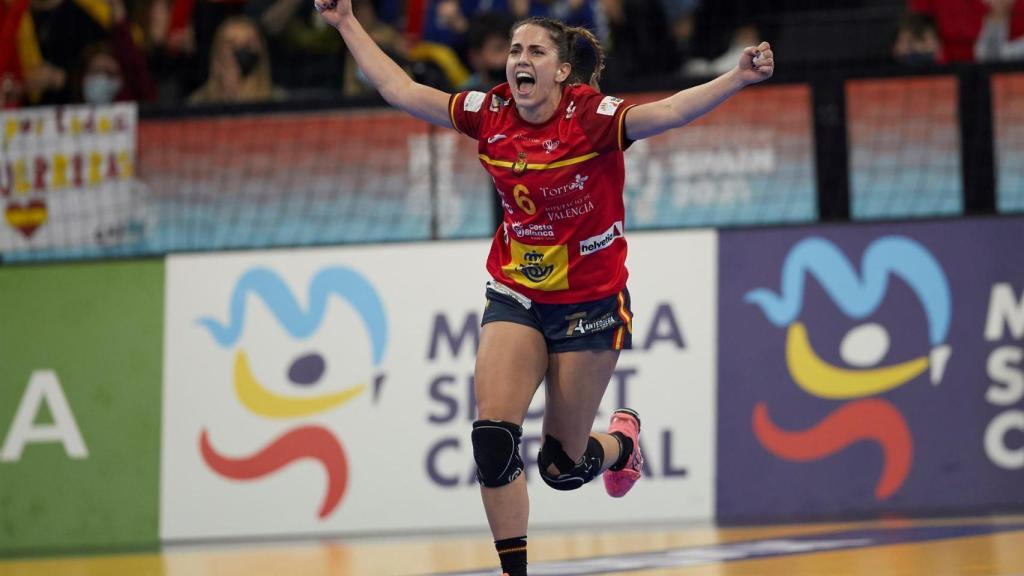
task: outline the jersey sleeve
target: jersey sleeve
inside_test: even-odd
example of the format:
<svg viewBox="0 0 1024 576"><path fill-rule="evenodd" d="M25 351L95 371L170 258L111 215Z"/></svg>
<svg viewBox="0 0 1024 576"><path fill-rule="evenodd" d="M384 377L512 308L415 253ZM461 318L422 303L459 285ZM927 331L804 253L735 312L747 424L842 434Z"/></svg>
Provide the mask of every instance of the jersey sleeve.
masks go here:
<svg viewBox="0 0 1024 576"><path fill-rule="evenodd" d="M601 153L613 150L626 150L633 142L626 137L624 120L627 112L634 104L626 100L598 93L592 93L585 98L582 106L577 105L577 111L584 134L596 151Z"/></svg>
<svg viewBox="0 0 1024 576"><path fill-rule="evenodd" d="M487 99L487 93L476 91L466 91L457 93L451 96L449 102L449 114L452 125L457 131L475 139L479 139L480 128L482 127L486 109L484 104Z"/></svg>

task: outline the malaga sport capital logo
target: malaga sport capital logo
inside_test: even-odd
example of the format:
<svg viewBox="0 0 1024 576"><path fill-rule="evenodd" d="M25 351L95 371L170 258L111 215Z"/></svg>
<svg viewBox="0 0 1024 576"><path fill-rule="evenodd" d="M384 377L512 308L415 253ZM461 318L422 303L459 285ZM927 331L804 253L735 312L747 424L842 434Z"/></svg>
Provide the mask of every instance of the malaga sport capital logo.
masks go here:
<svg viewBox="0 0 1024 576"><path fill-rule="evenodd" d="M326 413L349 402L367 390L369 382L343 383L340 391L318 394L282 394L265 384L268 374L255 374L251 366L249 352L238 344L245 329L248 302L258 298L272 314L279 327L295 340L306 341L319 330L327 315L328 299L333 295L346 300L360 316L371 345L373 366L379 370L385 353L388 337L384 307L374 287L359 273L344 267L327 267L318 271L308 284L308 308L304 310L280 276L272 270L255 266L245 271L237 281L231 295L226 323L207 316L196 319L222 350L233 351L232 385L236 399L247 411L260 418L287 421L293 426L274 440L246 455L226 455L216 449L216 444L205 428L200 432L199 447L203 460L209 468L222 477L234 480L254 480L271 474L297 460L308 458L319 462L326 472L327 483L318 515L321 520L328 517L342 501L348 481L348 462L341 440L328 428L308 421L309 417ZM314 349L295 358L280 358L280 365L286 366L287 385L303 391L326 384L326 351ZM378 374L374 379L373 386L378 389L384 376ZM349 375L343 368L334 374Z"/></svg>
<svg viewBox="0 0 1024 576"><path fill-rule="evenodd" d="M918 242L903 236L886 236L873 241L864 251L859 272L835 244L818 236L801 240L789 251L783 265L780 293L762 287L745 293L745 301L758 306L770 324L785 330L785 361L791 379L802 390L813 397L842 402L815 425L800 431L785 430L773 421L766 401L755 404L752 417L753 432L759 443L774 456L792 462L811 462L835 454L855 443L865 441L877 443L883 451L884 464L873 495L881 502L900 490L911 469L914 448L913 437L904 415L894 404L880 395L919 379L927 372L933 386L940 383L952 350L946 341L951 319L951 298L948 280L935 257ZM878 322L865 322L882 304L895 278L907 285L923 307L930 349L919 356L882 364L891 346L888 330ZM811 343L815 340L801 319L806 284L812 277L824 290L828 297L853 325L840 344L839 356L846 366L828 362L819 355Z"/></svg>

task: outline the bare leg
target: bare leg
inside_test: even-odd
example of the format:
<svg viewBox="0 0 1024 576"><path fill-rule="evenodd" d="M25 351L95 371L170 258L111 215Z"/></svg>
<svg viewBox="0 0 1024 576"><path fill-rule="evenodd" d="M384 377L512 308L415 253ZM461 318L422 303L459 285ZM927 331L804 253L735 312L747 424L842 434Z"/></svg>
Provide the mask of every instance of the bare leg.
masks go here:
<svg viewBox="0 0 1024 576"><path fill-rule="evenodd" d="M574 462L578 461L586 449L589 437L592 436L601 443L605 455L602 467L602 472L615 463L619 456L620 446L616 438L605 433L591 433L596 414L607 386L613 374L619 352L611 350L599 351L584 351L549 354L543 434L552 436L560 441L566 453ZM552 464L547 469L553 474L560 473Z"/></svg>
<svg viewBox="0 0 1024 576"><path fill-rule="evenodd" d="M501 420L521 425L534 395L547 369L548 358L546 344L541 334L533 328L509 322L492 322L483 326L476 361L475 386L479 419ZM525 475L521 475L513 483L496 488L481 487L482 499L493 537L497 540L520 537L527 533L529 505Z"/></svg>

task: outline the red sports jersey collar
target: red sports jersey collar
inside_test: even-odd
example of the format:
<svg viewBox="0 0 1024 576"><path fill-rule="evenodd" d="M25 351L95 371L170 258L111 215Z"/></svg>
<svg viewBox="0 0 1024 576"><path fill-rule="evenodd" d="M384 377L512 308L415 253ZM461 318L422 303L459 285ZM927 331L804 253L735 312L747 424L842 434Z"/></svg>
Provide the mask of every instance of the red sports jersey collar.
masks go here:
<svg viewBox="0 0 1024 576"><path fill-rule="evenodd" d="M550 125L555 122L561 117L565 115L568 104L572 99L571 94L572 88L578 85L571 85L567 84L563 85L562 94L559 102L550 119L540 123L536 123L530 122L524 119L519 115L517 106L508 83L506 82L499 88L503 91L507 92L513 113L518 121L526 125L537 128L542 128Z"/></svg>

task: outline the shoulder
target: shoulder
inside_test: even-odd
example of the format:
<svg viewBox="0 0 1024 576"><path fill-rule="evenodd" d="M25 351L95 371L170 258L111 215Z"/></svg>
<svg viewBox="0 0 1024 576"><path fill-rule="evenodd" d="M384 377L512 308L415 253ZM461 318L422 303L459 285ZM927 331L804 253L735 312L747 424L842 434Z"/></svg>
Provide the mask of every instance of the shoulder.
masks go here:
<svg viewBox="0 0 1024 576"><path fill-rule="evenodd" d="M481 131L488 131L498 122L505 118L504 113L510 107L511 99L511 92L507 84L502 84L485 92L476 90L457 92L450 97L449 104L449 113L453 127L458 131L478 139Z"/></svg>
<svg viewBox="0 0 1024 576"><path fill-rule="evenodd" d="M459 92L453 95L453 106L457 101L464 112L477 113L485 111L492 112L498 112L503 107L509 105L511 98L511 92L507 83L495 87L485 92L478 90L471 90Z"/></svg>
<svg viewBox="0 0 1024 576"><path fill-rule="evenodd" d="M503 83L491 89L487 94L486 102L488 107L488 111L494 113L500 113L511 105L514 105L512 97L511 89L507 83Z"/></svg>
<svg viewBox="0 0 1024 576"><path fill-rule="evenodd" d="M622 105L624 103L624 99L609 95L604 94L595 90L589 86L580 84L572 87L570 91L571 96L576 105L576 110L580 112L585 116L598 116L613 117Z"/></svg>
<svg viewBox="0 0 1024 576"><path fill-rule="evenodd" d="M588 142L598 151L605 152L614 150L621 151L629 147L630 143L624 136L624 126L625 112L631 106L625 99L604 94L588 86L573 86L570 94L573 99L567 110L567 118L572 117Z"/></svg>

